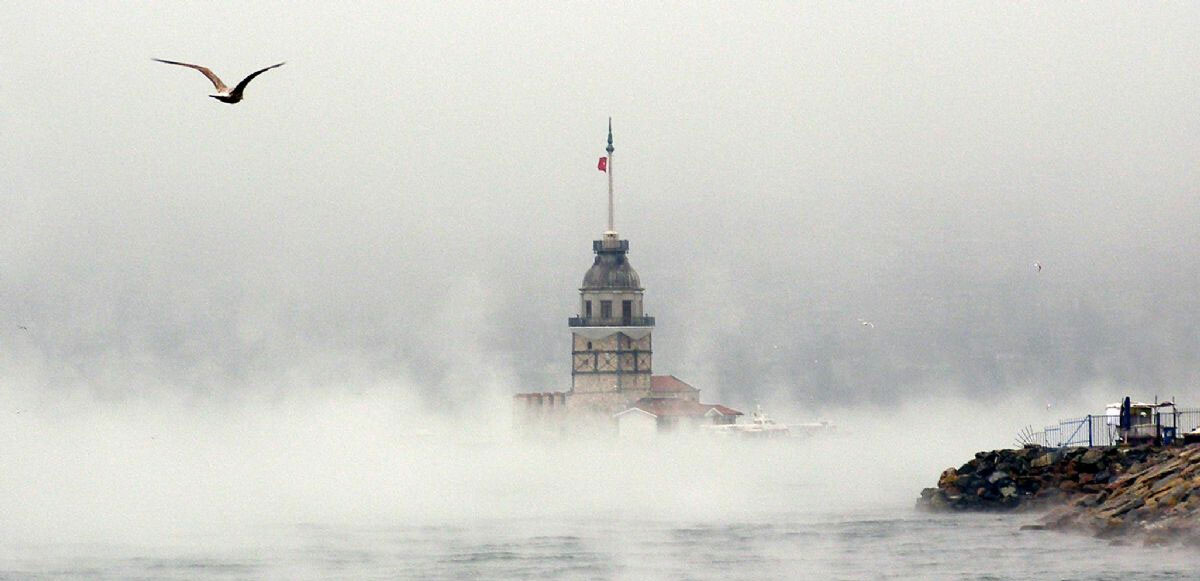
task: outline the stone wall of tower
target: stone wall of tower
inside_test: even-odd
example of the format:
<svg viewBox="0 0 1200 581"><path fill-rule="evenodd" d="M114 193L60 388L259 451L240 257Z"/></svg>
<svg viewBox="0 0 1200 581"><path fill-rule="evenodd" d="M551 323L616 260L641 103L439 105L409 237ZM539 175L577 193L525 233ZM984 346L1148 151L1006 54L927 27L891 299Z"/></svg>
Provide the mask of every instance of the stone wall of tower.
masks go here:
<svg viewBox="0 0 1200 581"><path fill-rule="evenodd" d="M610 419L612 415L626 408L627 402L624 395L615 391L608 392L572 392L568 398L568 409L573 418L583 417L589 414L599 415L603 419Z"/></svg>
<svg viewBox="0 0 1200 581"><path fill-rule="evenodd" d="M634 338L614 329L614 333L598 338L590 338L580 333L572 333L572 378L571 405L594 407L621 407L640 398L649 396L652 367L652 337L649 333L639 338Z"/></svg>

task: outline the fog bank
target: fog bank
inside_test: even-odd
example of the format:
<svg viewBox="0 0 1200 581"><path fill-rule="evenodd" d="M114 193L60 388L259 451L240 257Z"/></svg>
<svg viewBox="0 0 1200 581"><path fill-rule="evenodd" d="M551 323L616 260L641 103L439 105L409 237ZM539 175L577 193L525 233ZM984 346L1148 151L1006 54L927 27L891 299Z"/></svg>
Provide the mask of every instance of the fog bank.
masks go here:
<svg viewBox="0 0 1200 581"><path fill-rule="evenodd" d="M165 399L140 403L92 401L21 409L0 426L5 455L0 460L0 506L6 516L5 545L13 549L34 541L152 544L188 537L249 541L270 527L304 524L370 526L530 518L542 522L557 519L640 519L707 522L784 514L826 514L873 510L909 510L919 489L930 484L943 467L958 464L978 449L997 447L1016 433L1012 421L1024 410L928 399L895 409L862 410L838 415L838 434L809 440L744 442L674 436L639 445L610 441L514 442L502 412L449 417L394 396L394 389L382 387L345 395L302 394L230 404Z"/></svg>

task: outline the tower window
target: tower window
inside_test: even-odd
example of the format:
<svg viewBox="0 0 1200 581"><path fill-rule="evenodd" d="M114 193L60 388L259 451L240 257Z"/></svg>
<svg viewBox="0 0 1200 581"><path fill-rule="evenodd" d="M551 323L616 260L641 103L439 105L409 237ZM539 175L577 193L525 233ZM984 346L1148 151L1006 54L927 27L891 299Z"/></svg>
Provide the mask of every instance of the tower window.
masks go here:
<svg viewBox="0 0 1200 581"><path fill-rule="evenodd" d="M625 324L630 324L632 320L632 300L623 300L622 303L622 318Z"/></svg>
<svg viewBox="0 0 1200 581"><path fill-rule="evenodd" d="M587 350L592 350L592 342L588 341L590 342L587 342Z"/></svg>
<svg viewBox="0 0 1200 581"><path fill-rule="evenodd" d="M612 318L612 301L608 300L601 300L601 318L606 319Z"/></svg>
<svg viewBox="0 0 1200 581"><path fill-rule="evenodd" d="M590 318L592 317L592 301L588 300L585 303L585 317Z"/></svg>

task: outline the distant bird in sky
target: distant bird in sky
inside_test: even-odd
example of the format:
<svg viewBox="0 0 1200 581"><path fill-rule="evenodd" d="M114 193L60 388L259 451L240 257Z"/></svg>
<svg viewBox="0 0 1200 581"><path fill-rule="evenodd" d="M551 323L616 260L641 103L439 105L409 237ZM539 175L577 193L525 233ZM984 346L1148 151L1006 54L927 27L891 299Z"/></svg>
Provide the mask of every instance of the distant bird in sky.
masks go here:
<svg viewBox="0 0 1200 581"><path fill-rule="evenodd" d="M1039 272L1042 270L1042 266L1040 262L1034 262L1033 265L1037 272Z"/></svg>
<svg viewBox="0 0 1200 581"><path fill-rule="evenodd" d="M23 325L19 325L16 327L20 330L28 331L28 327Z"/></svg>
<svg viewBox="0 0 1200 581"><path fill-rule="evenodd" d="M860 324L865 327L874 328L875 328L875 324L873 322L862 319L859 319Z"/></svg>
<svg viewBox="0 0 1200 581"><path fill-rule="evenodd" d="M247 76L231 90L209 68L193 64L154 58L158 62L186 67L197 70L206 76L215 86L217 93L209 96L223 102L231 104L240 102L243 98L245 87L257 76L268 70L282 66L283 62L261 69Z"/></svg>

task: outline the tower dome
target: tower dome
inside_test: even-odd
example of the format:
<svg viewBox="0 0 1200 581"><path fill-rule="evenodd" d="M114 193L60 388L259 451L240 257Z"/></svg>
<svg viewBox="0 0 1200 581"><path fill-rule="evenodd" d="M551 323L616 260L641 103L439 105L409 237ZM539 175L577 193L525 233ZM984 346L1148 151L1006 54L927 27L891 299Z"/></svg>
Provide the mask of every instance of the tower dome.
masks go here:
<svg viewBox="0 0 1200 581"><path fill-rule="evenodd" d="M626 256L628 241L621 241L620 249L613 249L597 248L594 262L585 275L582 284L581 290L619 289L624 290L642 290L639 276L630 264Z"/></svg>

